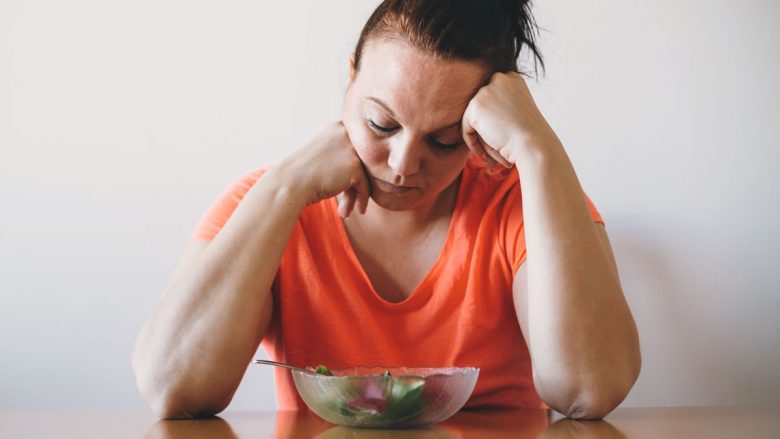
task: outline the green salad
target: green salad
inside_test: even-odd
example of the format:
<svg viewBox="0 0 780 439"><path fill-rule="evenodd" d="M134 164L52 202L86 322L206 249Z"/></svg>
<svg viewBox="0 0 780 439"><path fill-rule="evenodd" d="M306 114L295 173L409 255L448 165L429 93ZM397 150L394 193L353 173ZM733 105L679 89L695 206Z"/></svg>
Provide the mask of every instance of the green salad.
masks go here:
<svg viewBox="0 0 780 439"><path fill-rule="evenodd" d="M425 382L422 376L407 375L395 377L391 375L390 371L386 370L383 374L363 376L345 376L333 383L339 388L330 394L323 394L317 404L319 409L339 413L346 417L352 418L356 422L387 423L408 422L423 413L426 404L423 395ZM314 369L317 373L328 376L333 376L329 369L321 364Z"/></svg>

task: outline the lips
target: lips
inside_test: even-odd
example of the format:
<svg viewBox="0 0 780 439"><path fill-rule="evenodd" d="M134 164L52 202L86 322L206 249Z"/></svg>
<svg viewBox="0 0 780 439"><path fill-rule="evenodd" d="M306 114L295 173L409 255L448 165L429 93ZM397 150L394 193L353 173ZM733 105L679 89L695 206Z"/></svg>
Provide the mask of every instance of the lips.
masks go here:
<svg viewBox="0 0 780 439"><path fill-rule="evenodd" d="M398 186L382 180L374 178L375 183L378 188L383 191L388 192L399 194L407 193L417 189L417 187L411 186Z"/></svg>

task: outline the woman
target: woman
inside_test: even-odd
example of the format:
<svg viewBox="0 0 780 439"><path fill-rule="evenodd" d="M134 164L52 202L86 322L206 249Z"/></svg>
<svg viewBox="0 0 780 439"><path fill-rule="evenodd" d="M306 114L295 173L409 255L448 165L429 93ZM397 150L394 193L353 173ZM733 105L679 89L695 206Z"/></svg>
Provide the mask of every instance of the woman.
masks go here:
<svg viewBox="0 0 780 439"><path fill-rule="evenodd" d="M538 111L515 62L524 45L541 61L533 41L535 30L528 1L490 1L386 0L378 7L365 25L350 63L350 79L339 122L331 124L306 146L275 166L245 174L214 203L198 225L164 295L143 326L134 350L133 363L140 391L160 417L189 417L219 412L227 406L260 342L273 359L302 366L323 363L334 369L354 365L415 366L480 366L480 379L466 407L550 407L574 418L601 418L623 400L639 374L640 360L636 327L622 293L612 253L600 215L585 196L560 141ZM304 408L286 370L276 372L279 409Z"/></svg>

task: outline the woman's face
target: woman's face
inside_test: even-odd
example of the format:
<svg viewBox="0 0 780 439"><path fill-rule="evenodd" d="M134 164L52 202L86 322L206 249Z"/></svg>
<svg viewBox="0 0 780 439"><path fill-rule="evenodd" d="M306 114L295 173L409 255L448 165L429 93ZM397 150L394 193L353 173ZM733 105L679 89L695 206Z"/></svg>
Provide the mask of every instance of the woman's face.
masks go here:
<svg viewBox="0 0 780 439"><path fill-rule="evenodd" d="M351 79L343 104L341 118L358 155L364 164L372 184L372 199L381 206L393 210L408 210L435 202L442 191L452 184L465 165L470 153L461 136L461 119L468 103L480 87L486 75L485 69L479 64L460 61L440 61L411 47L403 41L390 39L373 39L364 46L359 72L355 72L351 64Z"/></svg>

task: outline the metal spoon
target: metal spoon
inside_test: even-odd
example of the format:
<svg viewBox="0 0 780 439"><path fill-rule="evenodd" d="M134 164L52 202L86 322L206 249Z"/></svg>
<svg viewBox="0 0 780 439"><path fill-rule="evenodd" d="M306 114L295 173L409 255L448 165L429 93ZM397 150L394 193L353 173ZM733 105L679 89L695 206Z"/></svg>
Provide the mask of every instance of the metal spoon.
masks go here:
<svg viewBox="0 0 780 439"><path fill-rule="evenodd" d="M283 363L268 360L254 359L251 363L258 364L269 365L279 367L281 367L310 374L322 375L317 372Z"/></svg>

